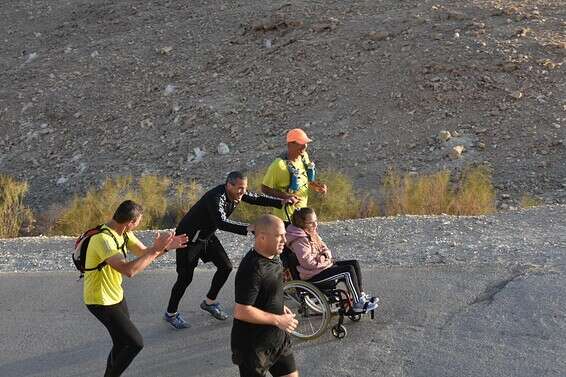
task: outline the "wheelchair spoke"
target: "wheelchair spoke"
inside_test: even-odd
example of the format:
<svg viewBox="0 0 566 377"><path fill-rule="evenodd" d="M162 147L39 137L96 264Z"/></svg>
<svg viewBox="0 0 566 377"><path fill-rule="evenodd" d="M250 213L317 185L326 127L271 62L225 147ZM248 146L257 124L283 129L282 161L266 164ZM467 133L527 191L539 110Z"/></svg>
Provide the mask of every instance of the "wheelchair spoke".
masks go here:
<svg viewBox="0 0 566 377"><path fill-rule="evenodd" d="M297 328L292 334L298 338L307 339L312 339L321 335L327 327L330 320L331 312L328 302L328 298L310 283L301 281L290 281L285 284L284 291L284 295L285 305L297 316L298 324Z"/></svg>

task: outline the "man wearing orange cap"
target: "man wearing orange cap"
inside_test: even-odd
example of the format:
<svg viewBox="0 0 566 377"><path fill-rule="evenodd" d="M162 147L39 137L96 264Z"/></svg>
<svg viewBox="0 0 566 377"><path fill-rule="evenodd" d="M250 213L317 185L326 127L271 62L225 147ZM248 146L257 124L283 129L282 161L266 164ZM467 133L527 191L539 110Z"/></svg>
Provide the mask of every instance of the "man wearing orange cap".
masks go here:
<svg viewBox="0 0 566 377"><path fill-rule="evenodd" d="M308 144L312 141L303 130L298 127L289 131L286 138L287 142L287 152L273 161L269 167L263 179L261 191L268 195L292 201L293 205L288 208L286 214L284 209L274 209L274 214L285 221L290 222L289 218L296 209L307 206L309 191L311 189L317 192L325 194L327 191L327 186L317 181L314 165L310 160L306 151Z"/></svg>

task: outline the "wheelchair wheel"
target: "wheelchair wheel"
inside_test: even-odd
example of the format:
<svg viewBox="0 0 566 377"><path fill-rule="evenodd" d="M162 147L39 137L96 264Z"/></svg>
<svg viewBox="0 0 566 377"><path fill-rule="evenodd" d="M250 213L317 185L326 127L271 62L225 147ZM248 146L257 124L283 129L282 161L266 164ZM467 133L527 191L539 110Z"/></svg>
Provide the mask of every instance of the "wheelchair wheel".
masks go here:
<svg viewBox="0 0 566 377"><path fill-rule="evenodd" d="M341 339L345 337L347 334L347 329L342 325L336 325L332 327L332 332L333 336L337 338L337 339Z"/></svg>
<svg viewBox="0 0 566 377"><path fill-rule="evenodd" d="M317 338L326 330L331 318L331 311L326 296L317 288L313 284L303 281L295 280L285 283L284 288L284 305L288 307L296 316L298 323L297 328L291 334L296 337L301 339L308 340Z"/></svg>

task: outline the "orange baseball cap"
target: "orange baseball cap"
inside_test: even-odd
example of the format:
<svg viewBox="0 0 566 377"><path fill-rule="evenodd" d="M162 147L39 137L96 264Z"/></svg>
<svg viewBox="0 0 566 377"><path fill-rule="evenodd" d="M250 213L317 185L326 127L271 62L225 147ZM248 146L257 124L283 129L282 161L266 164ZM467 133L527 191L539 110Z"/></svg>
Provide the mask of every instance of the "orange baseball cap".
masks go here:
<svg viewBox="0 0 566 377"><path fill-rule="evenodd" d="M312 142L312 141L303 130L299 128L296 128L289 131L288 130L287 137L287 143L296 142L294 143L302 144L306 144Z"/></svg>

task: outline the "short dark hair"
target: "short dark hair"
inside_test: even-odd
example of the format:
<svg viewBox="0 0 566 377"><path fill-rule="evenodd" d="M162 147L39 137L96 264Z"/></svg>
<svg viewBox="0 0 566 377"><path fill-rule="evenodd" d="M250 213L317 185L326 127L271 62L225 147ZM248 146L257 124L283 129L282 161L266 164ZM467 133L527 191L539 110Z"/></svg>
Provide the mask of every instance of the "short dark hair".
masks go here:
<svg viewBox="0 0 566 377"><path fill-rule="evenodd" d="M138 204L131 200L126 200L120 204L114 213L113 218L117 223L122 224L127 223L136 219L143 214L143 210L142 206Z"/></svg>
<svg viewBox="0 0 566 377"><path fill-rule="evenodd" d="M227 175L226 182L227 183L235 184L238 179L243 180L247 179L247 177L243 172L239 171L232 171Z"/></svg>
<svg viewBox="0 0 566 377"><path fill-rule="evenodd" d="M299 228L304 229L305 225L305 221L307 216L314 213L313 209L309 207L304 207L302 208L296 209L292 215L292 224Z"/></svg>

